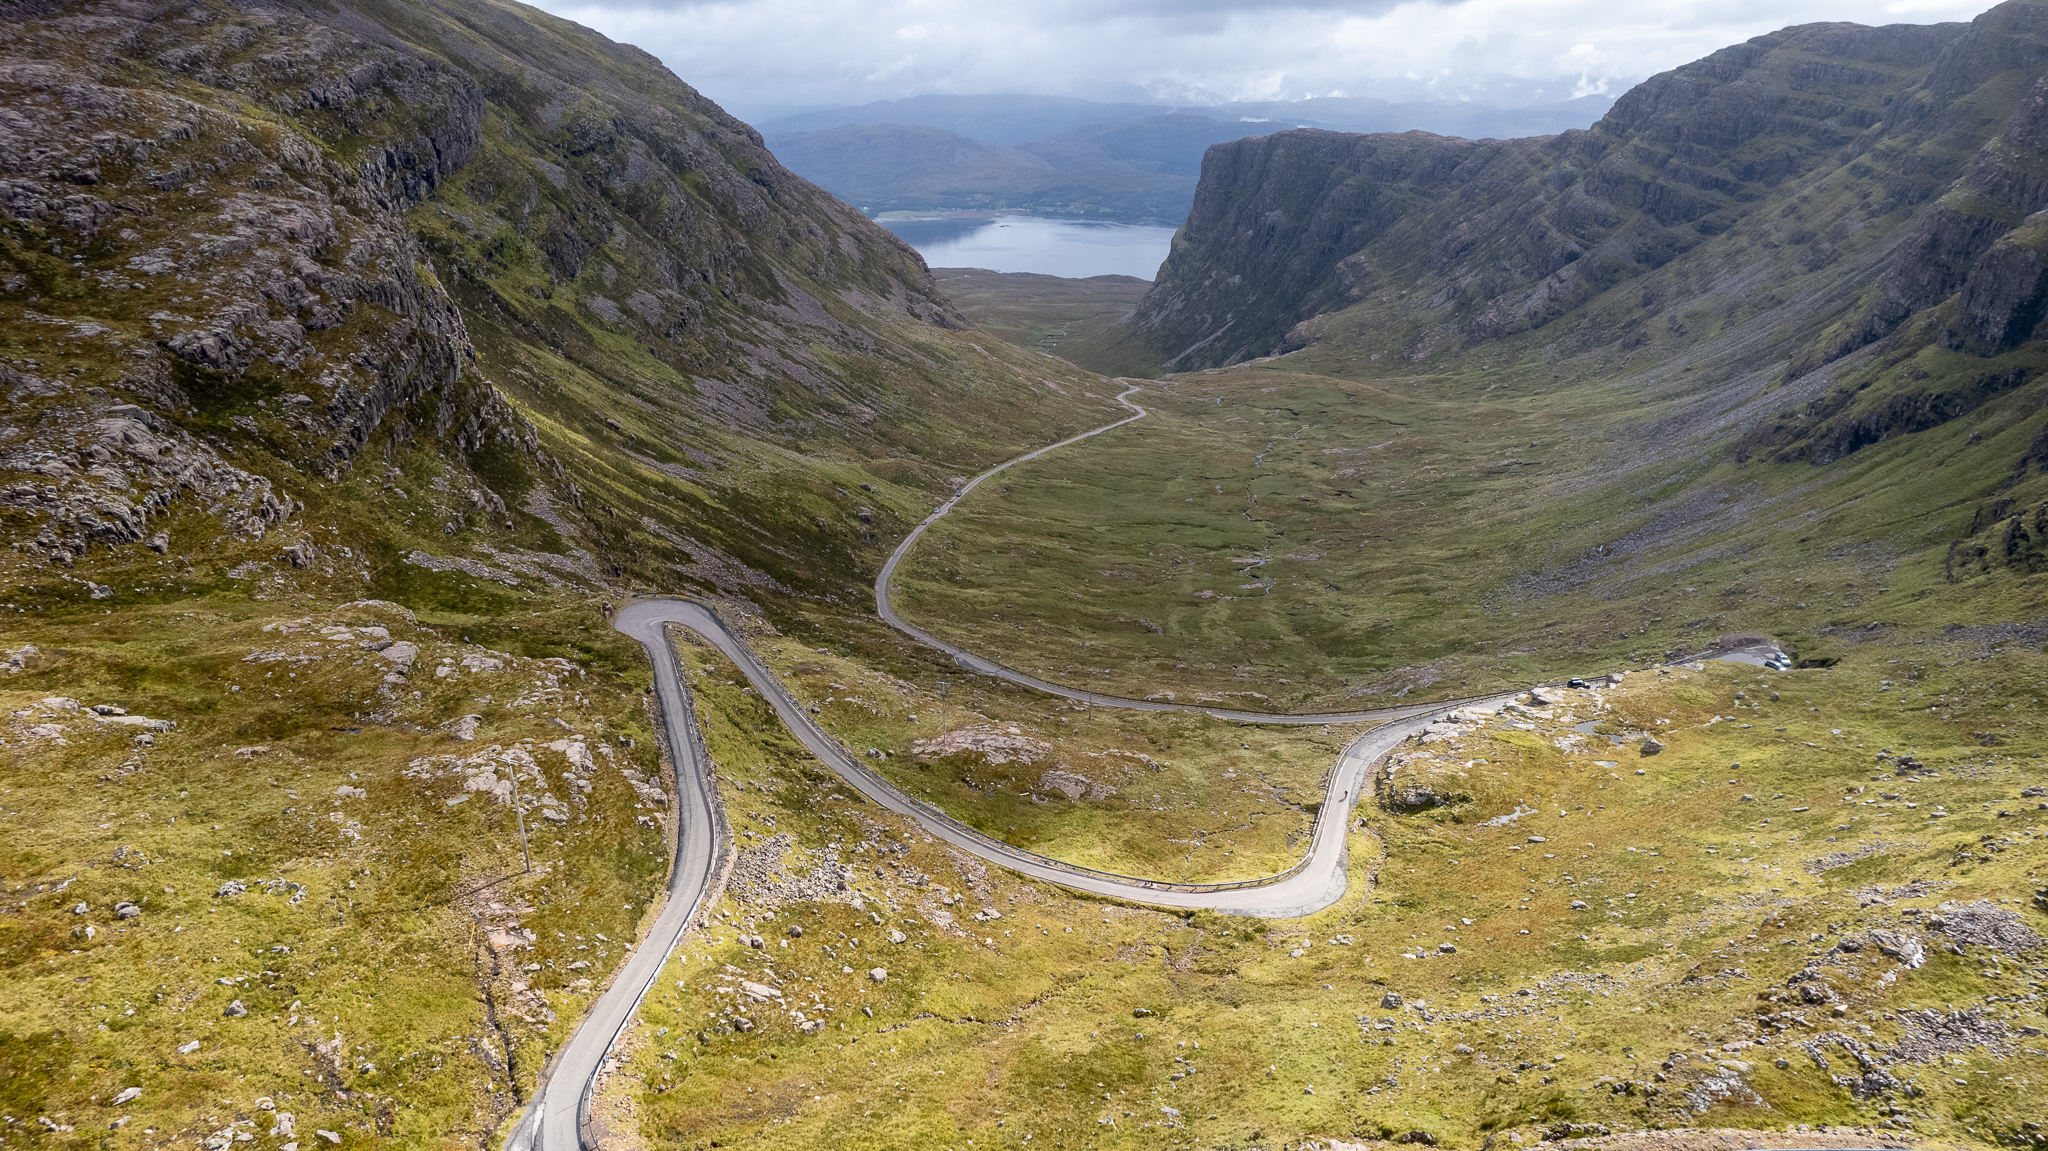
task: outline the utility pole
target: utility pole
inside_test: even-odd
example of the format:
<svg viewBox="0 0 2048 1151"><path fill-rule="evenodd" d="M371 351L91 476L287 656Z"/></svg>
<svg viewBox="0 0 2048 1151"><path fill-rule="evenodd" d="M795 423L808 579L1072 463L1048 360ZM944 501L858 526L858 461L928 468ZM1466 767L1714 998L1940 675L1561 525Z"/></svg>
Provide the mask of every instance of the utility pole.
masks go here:
<svg viewBox="0 0 2048 1151"><path fill-rule="evenodd" d="M524 869L527 873L532 871L529 845L523 817L523 806L520 801L516 775L516 767L508 769L508 776L511 782L513 803L522 849Z"/></svg>

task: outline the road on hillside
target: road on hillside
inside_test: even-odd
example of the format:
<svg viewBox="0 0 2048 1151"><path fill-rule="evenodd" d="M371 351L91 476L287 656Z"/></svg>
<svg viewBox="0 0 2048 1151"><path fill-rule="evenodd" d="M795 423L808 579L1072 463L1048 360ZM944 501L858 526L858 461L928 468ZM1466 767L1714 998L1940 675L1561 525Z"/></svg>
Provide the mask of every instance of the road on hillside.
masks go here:
<svg viewBox="0 0 2048 1151"><path fill-rule="evenodd" d="M906 793L869 768L826 733L740 637L706 605L682 599L645 599L626 604L614 618L614 627L645 645L655 670L655 690L676 771L677 850L665 904L652 929L556 1056L535 1099L507 1142L508 1151L574 1151L586 1147L587 1099L615 1042L700 907L729 837L695 725L697 719L666 630L670 624L690 629L728 657L806 748L851 787L872 802L917 821L928 833L962 850L1035 879L1107 897L1164 907L1276 918L1308 915L1337 901L1346 889L1348 821L1375 761L1451 704L1410 711L1360 736L1345 747L1330 777L1309 850L1300 863L1278 877L1246 884L1176 884L1092 871L1031 853L976 831Z"/></svg>
<svg viewBox="0 0 2048 1151"><path fill-rule="evenodd" d="M620 613L613 625L647 647L652 664L662 721L675 772L675 851L665 904L652 927L546 1070L539 1091L507 1140L507 1151L576 1151L595 1142L584 1139L589 1094L609 1052L699 909L712 877L730 842L730 833L711 782L710 765L697 731L694 709L658 612L633 612L635 605Z"/></svg>
<svg viewBox="0 0 2048 1151"><path fill-rule="evenodd" d="M981 833L906 793L863 763L827 734L743 639L706 604L684 599L654 598L630 602L614 616L614 628L644 644L653 665L657 699L675 770L677 845L666 902L653 927L552 1062L531 1105L513 1129L507 1151L579 1151L596 1146L588 1136L588 1100L611 1049L701 905L730 838L668 630L672 626L690 629L731 659L795 737L849 786L873 803L915 820L935 838L1027 877L1110 898L1162 907L1274 918L1306 916L1339 900L1347 887L1349 822L1374 762L1437 715L1470 700L1338 713L1283 715L1111 697L1053 684L984 659L919 630L896 615L889 603L887 581L918 536L982 481L1014 465L1142 418L1148 413L1128 400L1135 386L1118 397L1135 415L1021 456L977 476L910 533L888 559L875 586L879 612L888 623L921 642L945 652L966 668L1064 698L1105 706L1154 711L1192 711L1239 722L1298 725L1381 722L1346 746L1330 774L1308 851L1296 865L1277 876L1236 884L1180 884L1089 870L1026 851Z"/></svg>
<svg viewBox="0 0 2048 1151"><path fill-rule="evenodd" d="M1329 799L1320 812L1311 846L1303 861L1282 875L1248 883L1207 885L1185 884L1123 876L1081 868L1012 846L960 823L934 805L910 796L830 737L749 647L709 607L692 601L659 599L632 602L619 612L618 627L639 638L657 635L661 624L678 624L698 634L731 660L794 736L851 788L878 805L915 820L936 838L1027 876L1108 897L1180 909L1210 909L1235 914L1275 917L1304 916L1337 900L1345 888L1345 825L1371 763L1428 720L1420 716L1375 728L1346 746L1329 781ZM680 698L663 697L664 711L682 704Z"/></svg>
<svg viewBox="0 0 2048 1151"><path fill-rule="evenodd" d="M1007 461L974 477L920 523L899 544L885 562L874 587L878 614L891 626L927 646L945 652L965 669L1056 696L1097 705L1147 711L1188 711L1236 722L1299 726L1382 721L1427 714L1443 710L1448 704L1436 703L1342 712L1284 714L1113 696L1060 685L996 663L939 638L904 620L893 608L890 585L896 570L929 526L947 514L979 484L1005 470L1058 449L1143 419L1150 413L1127 398L1142 388L1133 385L1115 398L1136 414Z"/></svg>

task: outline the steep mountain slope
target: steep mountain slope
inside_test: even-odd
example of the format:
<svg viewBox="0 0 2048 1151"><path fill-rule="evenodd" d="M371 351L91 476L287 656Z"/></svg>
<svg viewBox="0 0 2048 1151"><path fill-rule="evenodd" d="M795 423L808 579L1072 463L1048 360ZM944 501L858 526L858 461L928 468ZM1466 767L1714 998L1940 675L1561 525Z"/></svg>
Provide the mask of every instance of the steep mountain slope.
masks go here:
<svg viewBox="0 0 2048 1151"><path fill-rule="evenodd" d="M425 426L464 445L453 461L500 471L480 505L540 533L547 515L517 505L540 471L555 473L550 507L609 482L610 510L582 515L576 531L612 541L614 576L644 547L674 552L639 527L642 517L684 523L783 466L761 452L835 441L810 457L889 456L879 438L955 437L993 381L939 331L958 324L913 253L855 212L780 169L753 136L639 54L507 9L463 7L460 20L430 7L379 12L388 26L441 48L429 55L355 11L304 31L261 11L236 24L171 22L60 44L51 24L20 27L26 50L108 80L97 87L50 65L16 65L13 136L14 296L22 347L54 350L11 367L23 443L51 449L74 383L145 402L150 421L189 419L210 458L226 453L338 483L362 477L348 466L380 433L403 440ZM60 482L9 496L47 555L78 554L88 538L133 543L144 524L95 528ZM785 579L789 563L716 514L706 554L728 543ZM943 485L943 478L909 459L884 479ZM168 90L226 92L234 114ZM569 480L560 453L579 454L596 469ZM945 390L910 407L896 396L917 385ZM813 536L820 505L788 526ZM640 474L618 473L619 459L639 459ZM492 396L519 403L516 420Z"/></svg>
<svg viewBox="0 0 2048 1151"><path fill-rule="evenodd" d="M1691 253L1693 263L1725 262L1738 244L1793 243L1811 253L1794 284L1821 298L1863 269L1834 259L1846 239L1856 252L1887 247L1918 224L1918 209L1946 190L1999 128L2032 75L2033 8L2007 6L1972 27L1814 25L1773 33L1644 82L1590 129L1543 140L1490 141L1294 132L1214 148L1205 160L1203 191L1152 298L1132 321L1131 332L1172 367L1202 367L1285 349L1294 324L1371 298L1376 329L1412 355L1432 332L1434 348L1453 347L1544 327L1606 293ZM1811 204L1816 188L1832 181L1839 194Z"/></svg>
<svg viewBox="0 0 2048 1151"><path fill-rule="evenodd" d="M907 573L903 601L914 617L963 642L997 646L1018 665L1146 693L1168 679L1217 698L1252 689L1293 710L1421 691L1455 694L1707 647L1723 634L1770 631L1821 661L1869 626L2037 619L2048 493L2043 467L2042 284L2034 253L2047 7L2005 3L1968 25L1793 28L1724 50L1631 90L1595 129L1535 142L1293 132L1211 148L1197 205L1158 281L1121 328L1059 349L1107 370L1235 364L1165 379L1154 425L1134 425L1058 474L1024 475L968 504ZM1799 594L1816 580L1842 599Z"/></svg>
<svg viewBox="0 0 2048 1151"><path fill-rule="evenodd" d="M56 1144L100 1137L111 1123L188 1142L321 1129L404 1142L489 1141L629 940L667 865L660 760L643 704L644 660L604 628L604 609L629 588L747 593L785 619L862 593L893 526L921 516L962 474L1106 416L1092 376L962 327L912 250L774 161L759 139L642 53L514 3L255 4L19 1L0 9L0 519L7 598L0 676L6 894L0 961L15 990L0 1009L0 1107Z"/></svg>
<svg viewBox="0 0 2048 1151"><path fill-rule="evenodd" d="M1211 109L1192 109L1222 119L1271 120L1275 126L1317 127L1350 132L1374 132L1418 130L1469 138L1540 136L1583 127L1595 121L1613 105L1612 96L1588 95L1555 102L1509 105L1468 98L1388 100L1370 97L1316 97L1298 101L1236 102Z"/></svg>

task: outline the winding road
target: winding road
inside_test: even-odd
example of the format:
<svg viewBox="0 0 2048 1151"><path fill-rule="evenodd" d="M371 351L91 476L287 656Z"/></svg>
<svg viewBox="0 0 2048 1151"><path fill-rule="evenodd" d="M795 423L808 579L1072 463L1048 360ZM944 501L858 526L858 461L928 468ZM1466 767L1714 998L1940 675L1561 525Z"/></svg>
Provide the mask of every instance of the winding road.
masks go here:
<svg viewBox="0 0 2048 1151"><path fill-rule="evenodd" d="M644 644L654 667L656 696L676 771L677 849L665 905L652 928L549 1066L535 1098L505 1144L509 1151L570 1151L596 1147L588 1132L588 1100L607 1056L701 905L730 840L668 628L688 628L727 656L805 748L869 801L915 820L934 837L1025 876L1105 897L1163 907L1277 918L1304 916L1335 903L1345 892L1348 865L1347 828L1374 762L1437 715L1469 700L1350 712L1285 715L1115 697L1054 684L986 660L918 629L895 614L887 586L901 561L925 530L983 481L1010 467L1145 417L1146 411L1129 401L1134 386L1117 397L1134 415L1010 460L975 477L915 528L890 555L876 582L877 608L884 620L920 642L945 652L968 670L1089 704L1152 711L1191 711L1237 722L1295 725L1380 722L1345 746L1330 774L1308 851L1296 865L1274 877L1229 884L1183 884L1103 873L1028 852L981 833L905 792L865 765L825 732L745 642L706 604L676 597L632 600L615 615L614 628Z"/></svg>
<svg viewBox="0 0 2048 1151"><path fill-rule="evenodd" d="M936 637L901 618L893 608L890 586L895 571L928 527L947 514L978 485L1013 466L1144 418L1150 413L1127 398L1142 388L1132 385L1115 398L1136 414L1009 460L978 475L960 487L959 491L913 528L887 559L876 581L875 592L878 615L891 626L930 647L945 652L966 669L1063 698L1105 706L1147 711L1195 711L1223 720L1274 725L1311 725L1383 721L1436 713L1469 701L1452 701L1343 712L1282 714L1113 696L1059 685L993 662Z"/></svg>

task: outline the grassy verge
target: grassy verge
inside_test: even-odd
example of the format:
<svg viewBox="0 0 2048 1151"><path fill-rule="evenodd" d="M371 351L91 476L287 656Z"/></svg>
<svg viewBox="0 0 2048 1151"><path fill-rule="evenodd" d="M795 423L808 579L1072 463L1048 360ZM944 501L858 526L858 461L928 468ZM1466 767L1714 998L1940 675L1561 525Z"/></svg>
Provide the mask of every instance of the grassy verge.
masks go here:
<svg viewBox="0 0 2048 1151"><path fill-rule="evenodd" d="M762 635L759 649L830 732L857 753L882 754L875 765L886 777L993 837L1066 861L1125 874L1193 882L1247 879L1276 873L1292 865L1306 849L1325 776L1342 748L1362 727L1251 729L1193 714L1129 712L1047 699L999 681L913 664L880 671L830 649L808 649L782 635Z"/></svg>

